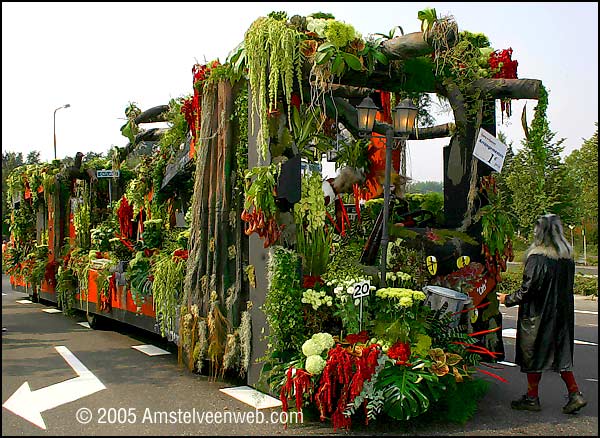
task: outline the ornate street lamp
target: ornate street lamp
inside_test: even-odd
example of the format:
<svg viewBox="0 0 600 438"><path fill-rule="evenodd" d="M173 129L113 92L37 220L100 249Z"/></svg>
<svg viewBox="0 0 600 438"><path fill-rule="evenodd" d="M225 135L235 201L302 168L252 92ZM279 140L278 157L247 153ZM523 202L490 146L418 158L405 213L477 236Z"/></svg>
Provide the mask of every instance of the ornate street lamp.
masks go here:
<svg viewBox="0 0 600 438"><path fill-rule="evenodd" d="M405 99L398 104L393 110L392 116L393 120L393 126L386 125L386 151L383 216L381 244L382 248L380 272L381 272L381 285L385 287L386 281L387 248L389 241L388 223L389 217L390 191L392 156L392 146L395 138L400 139L403 149L409 136L412 131L413 131L418 109L410 99ZM374 124L375 118L378 108L370 97L366 97L357 107L358 117L358 125L359 135L363 137L371 134Z"/></svg>
<svg viewBox="0 0 600 438"><path fill-rule="evenodd" d="M57 158L56 139L56 112L60 109L65 108L69 108L70 106L70 104L66 104L54 110L54 157L55 161Z"/></svg>

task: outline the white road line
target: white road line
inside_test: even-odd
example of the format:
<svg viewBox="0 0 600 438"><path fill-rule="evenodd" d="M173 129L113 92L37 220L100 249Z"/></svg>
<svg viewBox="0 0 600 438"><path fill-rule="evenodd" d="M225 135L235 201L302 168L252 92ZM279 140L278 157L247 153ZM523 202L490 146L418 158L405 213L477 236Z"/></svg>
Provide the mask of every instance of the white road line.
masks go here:
<svg viewBox="0 0 600 438"><path fill-rule="evenodd" d="M53 313L62 313L62 311L58 309L54 308L49 308L51 309L42 309L42 311L48 313L52 314Z"/></svg>
<svg viewBox="0 0 600 438"><path fill-rule="evenodd" d="M22 299L24 300L16 300L17 303L24 304L30 304L33 302L27 299Z"/></svg>
<svg viewBox="0 0 600 438"><path fill-rule="evenodd" d="M504 329L502 332L503 337L515 339L516 337L516 329L514 328L510 328L508 329ZM590 342L578 340L576 339L574 342L575 344L596 346L599 344Z"/></svg>
<svg viewBox="0 0 600 438"><path fill-rule="evenodd" d="M575 310L575 313L588 314L598 315L598 311L591 311L579 310Z"/></svg>
<svg viewBox="0 0 600 438"><path fill-rule="evenodd" d="M506 365L512 367L516 367L517 365L513 363L505 361L501 361L497 363L500 364Z"/></svg>
<svg viewBox="0 0 600 438"><path fill-rule="evenodd" d="M585 379L585 380L593 382L598 382L598 380L596 379Z"/></svg>

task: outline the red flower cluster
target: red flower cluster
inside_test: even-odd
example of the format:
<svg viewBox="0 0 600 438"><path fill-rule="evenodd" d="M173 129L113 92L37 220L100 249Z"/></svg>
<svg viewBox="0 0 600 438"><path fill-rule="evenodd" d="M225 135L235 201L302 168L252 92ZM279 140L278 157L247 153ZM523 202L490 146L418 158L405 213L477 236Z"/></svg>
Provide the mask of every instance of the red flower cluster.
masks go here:
<svg viewBox="0 0 600 438"><path fill-rule="evenodd" d="M194 133L195 129L196 112L194 106L194 97L190 97L184 100L180 111L183 115L187 123L190 130Z"/></svg>
<svg viewBox="0 0 600 438"><path fill-rule="evenodd" d="M365 343L369 339L369 335L367 331L364 330L356 334L349 334L345 337L345 341L351 344L361 343Z"/></svg>
<svg viewBox="0 0 600 438"><path fill-rule="evenodd" d="M397 341L393 346L388 349L387 354L389 358L396 360L396 365L411 365L408 363L411 353L410 344L409 342L405 342Z"/></svg>
<svg viewBox="0 0 600 438"><path fill-rule="evenodd" d="M517 70L518 62L511 59L512 53L512 48L500 50L492 52L489 59L489 64L492 70L497 72L493 74L493 78L517 79Z"/></svg>
<svg viewBox="0 0 600 438"><path fill-rule="evenodd" d="M133 220L133 206L129 204L127 198L123 196L120 201L119 208L118 206L117 213L121 237L126 238L130 238L133 233L132 218Z"/></svg>
<svg viewBox="0 0 600 438"><path fill-rule="evenodd" d="M436 234L435 233L433 230L429 229L427 229L425 234L426 238L430 240L431 241L438 241L442 240L440 236Z"/></svg>
<svg viewBox="0 0 600 438"><path fill-rule="evenodd" d="M179 259L183 260L187 260L188 258L188 250L179 249L173 252L173 260Z"/></svg>
<svg viewBox="0 0 600 438"><path fill-rule="evenodd" d="M321 285L325 284L324 283L320 276L316 276L304 275L303 278L303 283L302 287L306 289L310 289L315 287L317 284Z"/></svg>

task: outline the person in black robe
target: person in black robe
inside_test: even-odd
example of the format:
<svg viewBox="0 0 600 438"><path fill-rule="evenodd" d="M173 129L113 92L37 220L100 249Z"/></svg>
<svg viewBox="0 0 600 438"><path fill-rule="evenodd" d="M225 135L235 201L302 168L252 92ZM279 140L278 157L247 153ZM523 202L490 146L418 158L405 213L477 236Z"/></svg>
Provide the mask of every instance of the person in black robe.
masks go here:
<svg viewBox="0 0 600 438"><path fill-rule="evenodd" d="M548 214L539 218L534 229L534 241L527 251L521 288L512 294L498 294L499 302L508 307L519 305L517 328L515 361L520 367L521 371L527 374L528 392L518 400L511 402L511 408L520 410L541 411L538 394L538 387L543 371L550 370L559 372L566 385L569 396L568 402L563 408L563 412L569 414L577 412L587 404L576 383L573 372L574 332L574 299L573 292L575 269L572 248L564 237L562 224L558 215Z"/></svg>

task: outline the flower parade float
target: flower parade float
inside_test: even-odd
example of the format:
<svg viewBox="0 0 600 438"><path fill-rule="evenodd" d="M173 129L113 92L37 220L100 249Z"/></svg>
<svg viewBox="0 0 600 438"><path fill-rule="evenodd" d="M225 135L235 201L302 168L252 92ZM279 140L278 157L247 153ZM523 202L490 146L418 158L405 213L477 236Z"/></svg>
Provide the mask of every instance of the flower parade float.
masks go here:
<svg viewBox="0 0 600 438"><path fill-rule="evenodd" d="M160 334L177 345L180 365L213 378L236 378L280 398L284 409L311 411L338 430L386 416L402 422L436 412L450 420L468 421L487 387L481 376L500 378L486 368L503 358L501 313L493 291L512 256L510 220L504 212L493 169L473 154L480 129L496 135L496 100L500 100L502 115L510 116L510 99L539 99L545 106L548 96L540 80L518 78L512 49L494 49L486 36L459 29L452 15L438 16L433 8L418 13L421 32L363 35L353 26L325 13L289 16L284 10L257 18L225 60L192 65L190 93L146 112L130 101L121 131L128 141L126 147L113 147L106 156L89 154L15 169L8 178L12 246L4 256L13 287L27 287L44 300L84 312L92 323L97 316L121 320ZM405 142L447 137L449 141L439 158L444 164L443 195L409 193ZM418 112L417 122L403 140L389 144L388 137L399 103L408 101ZM435 126L429 113L433 93L449 102L455 122ZM370 132L359 129L359 103L368 97L375 119ZM336 175L326 179L321 172L324 157L335 163ZM144 128L146 122L167 121L169 128Z"/></svg>

